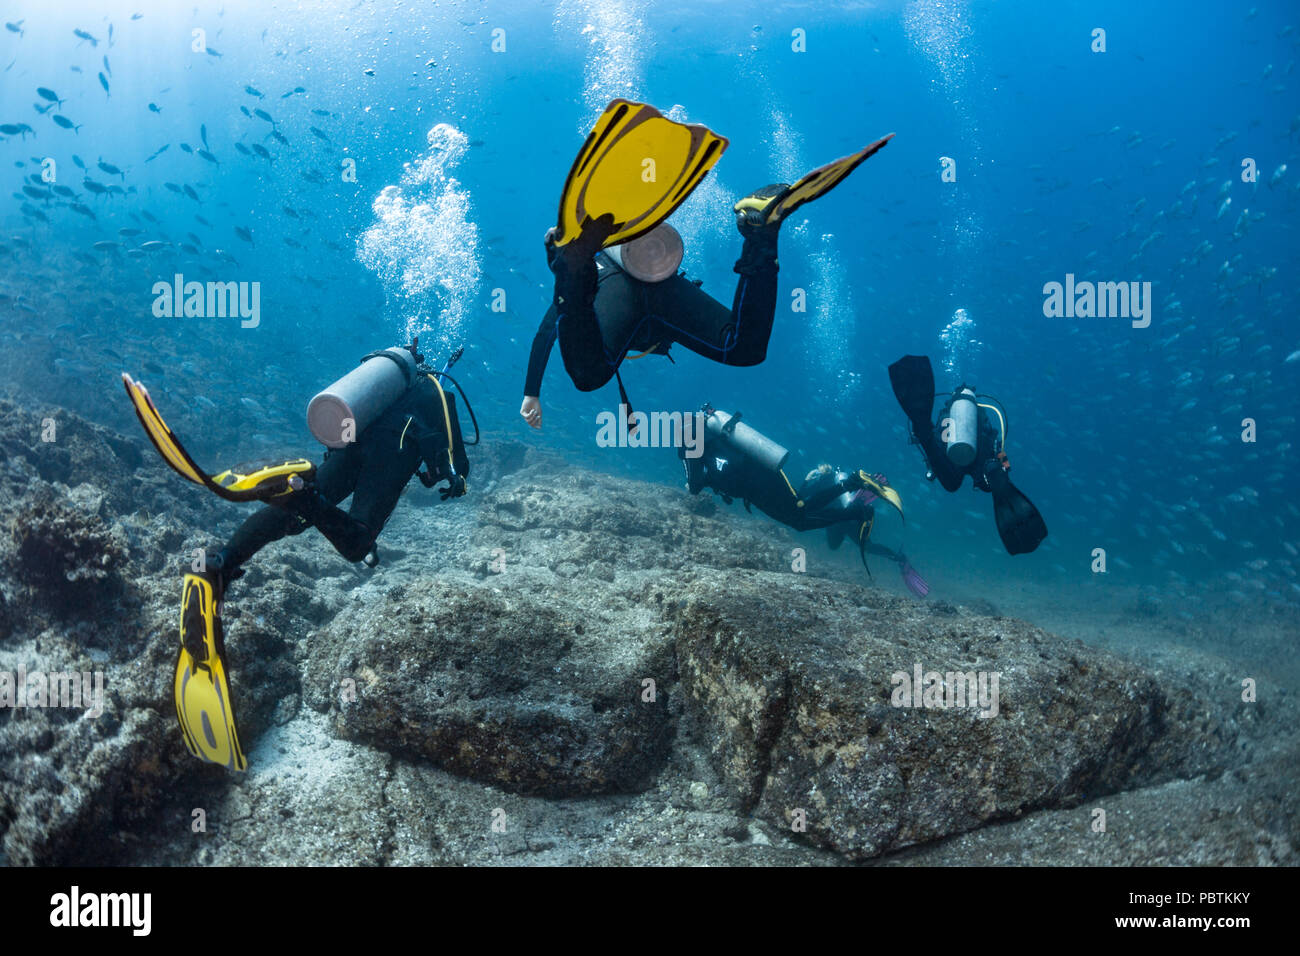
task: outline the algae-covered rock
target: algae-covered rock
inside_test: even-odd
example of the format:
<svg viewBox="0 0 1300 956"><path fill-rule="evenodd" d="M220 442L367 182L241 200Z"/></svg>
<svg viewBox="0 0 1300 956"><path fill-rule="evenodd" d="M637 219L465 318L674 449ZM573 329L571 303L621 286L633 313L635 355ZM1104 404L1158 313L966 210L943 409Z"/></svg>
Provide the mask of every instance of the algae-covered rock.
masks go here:
<svg viewBox="0 0 1300 956"><path fill-rule="evenodd" d="M93 613L97 607L95 599L121 587L121 574L128 560L128 547L123 530L108 523L101 515L103 499L85 484L71 493L61 493L52 486L41 482L34 487L9 520L9 530L18 578L72 613Z"/></svg>

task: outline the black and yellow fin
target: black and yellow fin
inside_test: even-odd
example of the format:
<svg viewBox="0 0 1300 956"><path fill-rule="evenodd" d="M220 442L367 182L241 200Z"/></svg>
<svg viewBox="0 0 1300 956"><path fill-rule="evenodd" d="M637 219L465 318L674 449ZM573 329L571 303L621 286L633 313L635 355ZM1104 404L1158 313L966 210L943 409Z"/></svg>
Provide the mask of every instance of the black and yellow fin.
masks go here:
<svg viewBox="0 0 1300 956"><path fill-rule="evenodd" d="M865 486L896 509L901 517L904 517L901 498L897 491L888 485L878 482L864 471L859 470L859 476Z"/></svg>
<svg viewBox="0 0 1300 956"><path fill-rule="evenodd" d="M234 500L246 501L251 500L270 502L274 499L293 494L300 490L314 478L315 468L313 463L304 459L291 459L287 461L270 460L254 462L240 465L211 477L211 482L219 487Z"/></svg>
<svg viewBox="0 0 1300 956"><path fill-rule="evenodd" d="M862 163L884 147L895 134L891 133L854 153L817 168L806 174L793 184L771 197L755 194L741 200L733 207L737 213L753 208L764 210L766 224L776 223L786 218L803 205L824 195L841 182Z"/></svg>
<svg viewBox="0 0 1300 956"><path fill-rule="evenodd" d="M563 185L554 243L560 247L578 237L586 222L612 213L615 228L602 244L607 247L632 240L659 225L691 194L730 143L700 124L684 124L669 119L652 106L617 98L611 102L588 135Z"/></svg>
<svg viewBox="0 0 1300 956"><path fill-rule="evenodd" d="M216 475L210 475L194 461L176 436L165 423L144 386L123 372L124 387L147 436L164 461L185 479L208 489L226 500L237 502L269 501L298 492L315 477L315 464L302 458L237 466Z"/></svg>
<svg viewBox="0 0 1300 956"><path fill-rule="evenodd" d="M218 597L211 582L203 576L187 573L184 578L180 625L180 650L174 681L175 707L187 749L197 758L238 771L247 769L247 760L239 744L229 683L225 669L223 632L217 606Z"/></svg>

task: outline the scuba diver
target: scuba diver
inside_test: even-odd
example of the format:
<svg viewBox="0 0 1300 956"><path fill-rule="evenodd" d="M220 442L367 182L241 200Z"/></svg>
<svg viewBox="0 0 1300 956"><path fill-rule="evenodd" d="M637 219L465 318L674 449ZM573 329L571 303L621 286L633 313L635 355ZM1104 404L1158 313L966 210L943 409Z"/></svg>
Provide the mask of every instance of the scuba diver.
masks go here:
<svg viewBox="0 0 1300 956"><path fill-rule="evenodd" d="M1007 416L999 401L962 384L949 395L935 423L930 420L936 393L932 367L928 357L906 355L889 367L889 375L896 398L911 423L912 442L921 446L928 468L927 479L936 480L949 492L956 492L968 474L974 488L992 493L996 526L1006 550L1013 555L1033 552L1048 534L1045 522L1033 504L1009 479L1010 463L1006 454ZM999 428L994 429L989 413L996 416Z"/></svg>
<svg viewBox="0 0 1300 956"><path fill-rule="evenodd" d="M622 405L632 410L618 370L624 359L656 354L667 357L674 342L722 365L753 366L765 360L775 314L778 264L777 249L780 224L799 207L825 194L889 141L893 134L805 175L794 184L776 184L758 189L732 207L744 244L733 270L740 276L730 310L678 270L684 254L681 236L664 221L694 189L728 146L728 141L702 126L672 122L650 106L617 99L611 102L580 150L562 190L558 224L545 235L546 260L555 277L553 300L532 343L520 414L534 429L541 426L540 388L549 357L557 338L565 368L579 390L593 391L617 376Z"/></svg>
<svg viewBox="0 0 1300 956"><path fill-rule="evenodd" d="M406 347L385 349L363 357L359 366L310 400L307 413L309 429L327 448L320 467L303 458L242 465L213 476L197 465L162 418L144 386L123 373L124 386L148 437L164 460L183 477L232 502L259 502L266 505L248 517L220 550L206 553L183 578L179 653L174 683L175 703L185 742L192 755L239 771L248 765L238 741L225 659L221 603L228 585L243 574L243 565L265 545L314 526L346 560L374 567L378 562L376 540L413 475L430 489L442 481L441 500L465 495L469 468L454 395L443 389L443 378L465 395L448 371L462 352L458 350L440 372L425 366L416 341ZM346 512L338 504L351 494L352 501Z"/></svg>
<svg viewBox="0 0 1300 956"><path fill-rule="evenodd" d="M727 505L739 497L748 511L753 504L770 517L798 531L826 528L828 545L837 550L847 536L853 534L865 569L867 552L896 562L906 587L919 598L927 595L930 587L902 553L870 542L875 513L872 502L881 498L902 514L901 499L883 475L870 475L860 470L850 474L823 464L809 472L797 492L782 469L789 453L786 449L741 421L740 413L732 415L706 404L701 408L705 419L702 455L688 458L685 447L677 450L686 472L687 490L695 496L706 487L719 494Z"/></svg>

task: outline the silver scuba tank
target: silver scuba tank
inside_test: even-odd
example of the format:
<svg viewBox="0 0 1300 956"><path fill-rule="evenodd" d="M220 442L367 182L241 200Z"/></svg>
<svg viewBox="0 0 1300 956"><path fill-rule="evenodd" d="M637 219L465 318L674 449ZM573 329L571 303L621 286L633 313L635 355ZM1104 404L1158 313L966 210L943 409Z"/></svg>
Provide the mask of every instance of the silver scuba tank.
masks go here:
<svg viewBox="0 0 1300 956"><path fill-rule="evenodd" d="M625 243L604 248L604 252L612 258L618 266L634 278L644 282L653 283L662 281L675 275L683 260L684 248L680 234L665 221L645 234Z"/></svg>
<svg viewBox="0 0 1300 956"><path fill-rule="evenodd" d="M330 448L341 448L353 441L395 401L403 395L416 376L417 362L409 349L393 347L365 357L360 365L314 396L308 405L307 416L309 429L318 440Z"/></svg>
<svg viewBox="0 0 1300 956"><path fill-rule="evenodd" d="M709 435L726 442L743 454L764 467L774 471L782 467L789 455L788 450L741 421L736 421L734 428L728 427L732 419L731 414L715 409L706 417L706 429Z"/></svg>
<svg viewBox="0 0 1300 956"><path fill-rule="evenodd" d="M965 468L971 465L976 458L978 443L978 420L979 410L974 391L963 386L954 396L944 423L947 441L947 454L951 462L959 468Z"/></svg>

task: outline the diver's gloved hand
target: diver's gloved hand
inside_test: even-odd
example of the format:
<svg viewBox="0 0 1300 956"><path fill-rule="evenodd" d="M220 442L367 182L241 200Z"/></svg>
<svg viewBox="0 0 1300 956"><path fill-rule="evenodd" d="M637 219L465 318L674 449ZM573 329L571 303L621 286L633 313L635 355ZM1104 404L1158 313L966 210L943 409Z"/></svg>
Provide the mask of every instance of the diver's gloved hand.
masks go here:
<svg viewBox="0 0 1300 956"><path fill-rule="evenodd" d="M455 475L449 479L446 487L439 489L440 500L445 502L450 498L456 498L465 495L467 490L467 484L465 478L460 475Z"/></svg>

